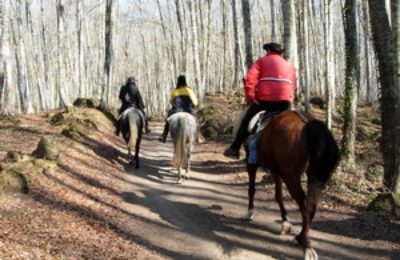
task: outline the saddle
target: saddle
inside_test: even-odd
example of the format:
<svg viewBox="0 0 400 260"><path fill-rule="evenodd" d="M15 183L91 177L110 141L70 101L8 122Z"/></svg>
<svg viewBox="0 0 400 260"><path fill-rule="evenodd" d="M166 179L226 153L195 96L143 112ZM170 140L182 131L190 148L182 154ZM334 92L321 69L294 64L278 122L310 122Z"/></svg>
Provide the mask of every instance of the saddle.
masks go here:
<svg viewBox="0 0 400 260"><path fill-rule="evenodd" d="M251 134L256 134L260 132L263 128L265 128L273 117L285 111L275 112L271 112L267 113L266 111L262 111L258 113L257 113L250 121L248 125L248 133Z"/></svg>

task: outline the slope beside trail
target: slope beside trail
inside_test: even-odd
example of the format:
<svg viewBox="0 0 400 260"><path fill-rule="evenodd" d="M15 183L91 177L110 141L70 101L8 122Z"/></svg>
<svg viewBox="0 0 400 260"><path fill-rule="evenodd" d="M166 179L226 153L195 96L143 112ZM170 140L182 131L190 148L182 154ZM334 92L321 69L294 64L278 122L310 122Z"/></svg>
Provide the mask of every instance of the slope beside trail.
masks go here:
<svg viewBox="0 0 400 260"><path fill-rule="evenodd" d="M25 172L31 186L29 195L4 195L0 197L0 258L39 259L243 259L302 259L303 251L291 241L300 229L301 219L295 204L285 194L290 217L295 225L290 235L280 236L280 216L279 209L274 200L274 189L269 176L259 172L255 206L256 206L254 221L246 222L240 219L247 211L247 177L243 162L224 158L221 154L226 145L213 142L196 145L193 154L191 179L176 185L177 172L170 166L172 146L169 140L166 144L159 143L157 139L163 126L159 123L151 123L152 133L144 136L141 151L141 168L137 169L128 163L122 138L113 135L112 124L101 125L99 129L81 137L77 143L67 140L59 134L60 129L48 123L49 119L46 115L24 116L18 124L1 122L0 131L1 157L5 156L6 151L15 150L25 154L32 152L41 136L50 136L67 145L60 155L57 168L37 173ZM323 197L315 219L312 234L313 244L322 259L397 259L400 255L400 224L337 200L328 193Z"/></svg>

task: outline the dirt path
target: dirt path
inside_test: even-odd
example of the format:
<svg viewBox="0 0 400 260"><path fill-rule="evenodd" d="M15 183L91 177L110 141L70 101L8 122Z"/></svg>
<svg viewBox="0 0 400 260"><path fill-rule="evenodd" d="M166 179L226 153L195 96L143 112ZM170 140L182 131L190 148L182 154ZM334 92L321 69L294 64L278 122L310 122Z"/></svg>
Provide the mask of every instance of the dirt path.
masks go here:
<svg viewBox="0 0 400 260"><path fill-rule="evenodd" d="M253 221L249 222L240 221L240 217L246 212L247 202L246 176L240 163L221 158L221 146L207 144L198 146L194 154L191 179L180 185L176 183L176 173L170 166L172 143L162 144L156 141L161 126L157 125L157 131L146 137L142 146L142 167L139 171L130 166L127 170L129 176L122 188L125 202L124 208L136 217L127 228L129 232L144 241L144 245L148 246L165 257L177 259L302 259L302 250L292 242L293 236L299 231L300 221L296 208L293 204L289 204L290 213L296 225L290 236L279 236L279 211L273 199L272 185L259 185L256 204L256 215ZM399 241L374 241L362 240L348 232L346 236L335 234L335 225L340 225L339 221L327 221L336 218L342 219L355 217L349 212L348 216L337 216L341 212L324 212L315 220L316 227L313 233L313 241L321 259L387 259L399 257ZM388 250L382 249L385 245L389 246Z"/></svg>
<svg viewBox="0 0 400 260"><path fill-rule="evenodd" d="M0 259L272 259L302 259L302 250L291 241L300 228L300 216L294 203L288 203L289 215L295 225L291 235L280 236L279 210L274 200L273 186L267 175L260 173L258 177L255 217L251 222L240 221L240 217L246 213L247 203L247 175L242 162L225 159L222 154L225 144L211 142L196 146L193 155L191 179L180 185L176 184L176 174L170 167L172 146L170 142L161 145L157 140L162 124L152 123L153 133L144 137L141 156L142 167L138 170L128 165L125 146L121 138L113 135L113 126L109 122L99 126L99 129L81 137L76 143L59 134L61 129L48 123L48 115L24 116L18 124L0 122L0 158L4 158L7 151L13 150L29 155L34 149L41 136L50 136L66 145L57 163L57 168L39 173L23 172L29 181L30 191L28 195L14 196L0 195ZM340 200L335 196L335 192L327 192L322 200L314 222L312 241L321 259L400 259L400 223L366 211L352 203Z"/></svg>

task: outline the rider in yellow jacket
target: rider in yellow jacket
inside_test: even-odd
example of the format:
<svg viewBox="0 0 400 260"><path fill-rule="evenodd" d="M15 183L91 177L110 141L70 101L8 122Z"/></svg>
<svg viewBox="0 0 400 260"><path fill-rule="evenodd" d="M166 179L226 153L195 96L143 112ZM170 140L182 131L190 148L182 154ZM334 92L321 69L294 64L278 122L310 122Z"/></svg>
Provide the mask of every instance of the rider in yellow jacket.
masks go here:
<svg viewBox="0 0 400 260"><path fill-rule="evenodd" d="M186 112L191 114L195 116L194 108L198 106L198 100L195 94L191 88L187 86L186 79L184 75L179 75L176 88L171 92L170 98L170 102L173 108L168 112L168 118L175 113L180 112ZM168 134L169 126L168 121L166 121L163 132L158 141L165 143Z"/></svg>

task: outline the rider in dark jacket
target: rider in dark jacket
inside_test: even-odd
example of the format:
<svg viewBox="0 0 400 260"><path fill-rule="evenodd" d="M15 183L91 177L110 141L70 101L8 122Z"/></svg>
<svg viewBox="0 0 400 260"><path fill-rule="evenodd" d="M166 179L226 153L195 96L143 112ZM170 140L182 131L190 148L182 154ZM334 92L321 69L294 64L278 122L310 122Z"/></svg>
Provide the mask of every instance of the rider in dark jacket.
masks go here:
<svg viewBox="0 0 400 260"><path fill-rule="evenodd" d="M144 105L142 97L138 88L136 84L136 79L133 77L129 77L127 80L126 84L121 87L119 95L119 98L122 102L121 107L119 110L119 115L120 115L128 108L133 106L134 107L140 110L143 114L145 118L145 130L147 134L151 131L148 126L148 121L144 111L145 106ZM120 124L118 119L118 121L116 125L116 135L119 135L120 130L119 128Z"/></svg>

